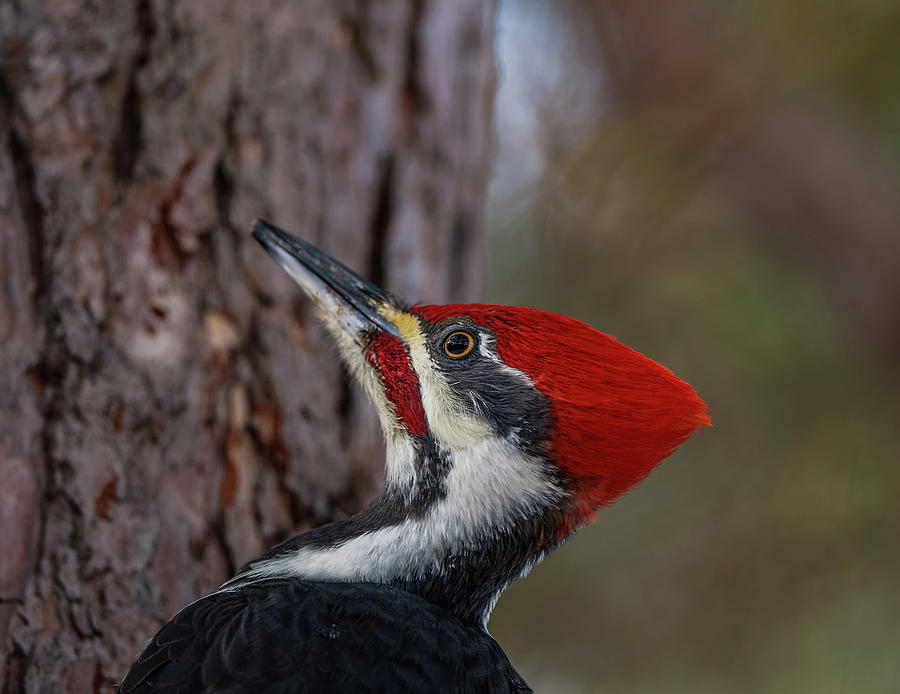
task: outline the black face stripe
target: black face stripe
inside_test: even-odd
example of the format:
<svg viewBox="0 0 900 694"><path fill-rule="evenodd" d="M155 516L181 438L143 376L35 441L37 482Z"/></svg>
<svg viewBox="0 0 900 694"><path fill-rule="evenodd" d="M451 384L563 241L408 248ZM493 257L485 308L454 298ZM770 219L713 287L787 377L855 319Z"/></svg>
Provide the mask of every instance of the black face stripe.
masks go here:
<svg viewBox="0 0 900 694"><path fill-rule="evenodd" d="M466 318L450 318L431 325L421 320L432 358L443 373L451 390L463 405L472 409L475 414L487 420L496 434L502 438L515 437L521 447L533 450L548 439L550 431L550 408L548 400L522 375L512 372L500 363L482 353L483 349L496 356L496 337L491 330ZM476 346L464 358L453 358L446 355L443 347L447 337L458 331L468 332L476 339Z"/></svg>
<svg viewBox="0 0 900 694"><path fill-rule="evenodd" d="M448 452L440 449L431 436L417 437L416 441L417 453L416 459L417 483L409 508L410 516L419 517L423 516L430 506L445 497L447 493L446 480L451 469L452 463Z"/></svg>

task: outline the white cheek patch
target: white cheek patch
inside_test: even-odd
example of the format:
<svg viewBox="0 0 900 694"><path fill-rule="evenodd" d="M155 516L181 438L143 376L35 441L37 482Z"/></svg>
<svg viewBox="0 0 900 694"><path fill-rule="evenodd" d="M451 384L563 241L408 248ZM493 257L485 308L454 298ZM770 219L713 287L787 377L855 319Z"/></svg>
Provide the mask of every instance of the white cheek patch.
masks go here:
<svg viewBox="0 0 900 694"><path fill-rule="evenodd" d="M493 435L471 448L451 452L452 464L446 480L446 497L438 506L435 513L449 523L461 523L477 532L487 527L505 530L507 525L554 505L564 499L564 492L551 477L542 461L526 454L505 439Z"/></svg>

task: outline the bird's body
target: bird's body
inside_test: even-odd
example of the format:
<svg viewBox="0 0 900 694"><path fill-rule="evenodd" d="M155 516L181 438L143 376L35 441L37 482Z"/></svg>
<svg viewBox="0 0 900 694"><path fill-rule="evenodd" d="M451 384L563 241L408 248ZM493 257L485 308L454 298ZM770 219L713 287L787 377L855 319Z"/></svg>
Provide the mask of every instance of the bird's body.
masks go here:
<svg viewBox="0 0 900 694"><path fill-rule="evenodd" d="M319 307L347 365L377 408L387 443L386 481L377 498L357 515L291 538L248 563L216 593L188 606L155 636L121 685L123 694L186 692L500 692L529 690L484 627L501 592L646 474L707 419L704 405L690 386L659 365L609 337L571 318L527 308L483 305L406 306L312 246L264 222L256 222L254 235Z"/></svg>
<svg viewBox="0 0 900 694"><path fill-rule="evenodd" d="M480 625L469 623L411 592L384 584L311 581L287 578L259 581L241 589L214 593L186 607L157 634L130 672L120 691L124 694L154 693L237 692L288 694L331 692L374 694L384 692L530 692L501 649Z"/></svg>

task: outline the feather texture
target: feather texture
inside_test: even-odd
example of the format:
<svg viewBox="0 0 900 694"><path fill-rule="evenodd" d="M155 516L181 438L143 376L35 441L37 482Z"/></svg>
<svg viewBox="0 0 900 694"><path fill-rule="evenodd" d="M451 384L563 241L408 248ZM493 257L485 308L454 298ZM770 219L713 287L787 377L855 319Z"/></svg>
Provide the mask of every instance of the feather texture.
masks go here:
<svg viewBox="0 0 900 694"><path fill-rule="evenodd" d="M482 627L466 623L414 594L389 586L365 583L336 583L283 579L261 581L236 590L216 593L187 606L152 639L119 688L119 694L200 694L211 692L238 694L296 694L430 692L531 692L496 643Z"/></svg>
<svg viewBox="0 0 900 694"><path fill-rule="evenodd" d="M432 323L459 316L490 329L496 337L497 353L504 364L525 373L550 404L551 424L550 456L564 474L572 480L585 514L610 503L641 480L700 426L710 424L706 406L690 385L675 376L671 371L616 340L573 318L535 309L520 307L469 304L413 307L414 312Z"/></svg>

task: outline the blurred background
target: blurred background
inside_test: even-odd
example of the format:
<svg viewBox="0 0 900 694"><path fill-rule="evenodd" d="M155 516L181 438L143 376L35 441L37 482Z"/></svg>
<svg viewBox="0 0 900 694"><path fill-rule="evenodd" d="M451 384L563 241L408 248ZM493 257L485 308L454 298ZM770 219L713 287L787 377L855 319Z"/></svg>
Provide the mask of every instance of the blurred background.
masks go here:
<svg viewBox="0 0 900 694"><path fill-rule="evenodd" d="M536 692L894 692L900 690L900 405L897 395L900 330L900 3L890 0L668 2L504 0L498 15L499 90L495 109L496 155L487 208L486 301L530 305L576 316L668 366L695 386L711 408L713 428L700 432L633 491L502 596L489 627Z"/></svg>
<svg viewBox="0 0 900 694"><path fill-rule="evenodd" d="M673 369L708 401L714 427L698 433L636 489L503 595L489 627L536 691L559 693L900 693L900 13L900 0L453 0L216 0L0 0L0 693L111 691L150 635L182 606L222 584L245 561L291 534L355 513L379 488L384 444L371 407L342 371L305 298L246 234L250 219L263 216L313 242L399 295L431 302L480 300L541 307L580 318Z"/></svg>

